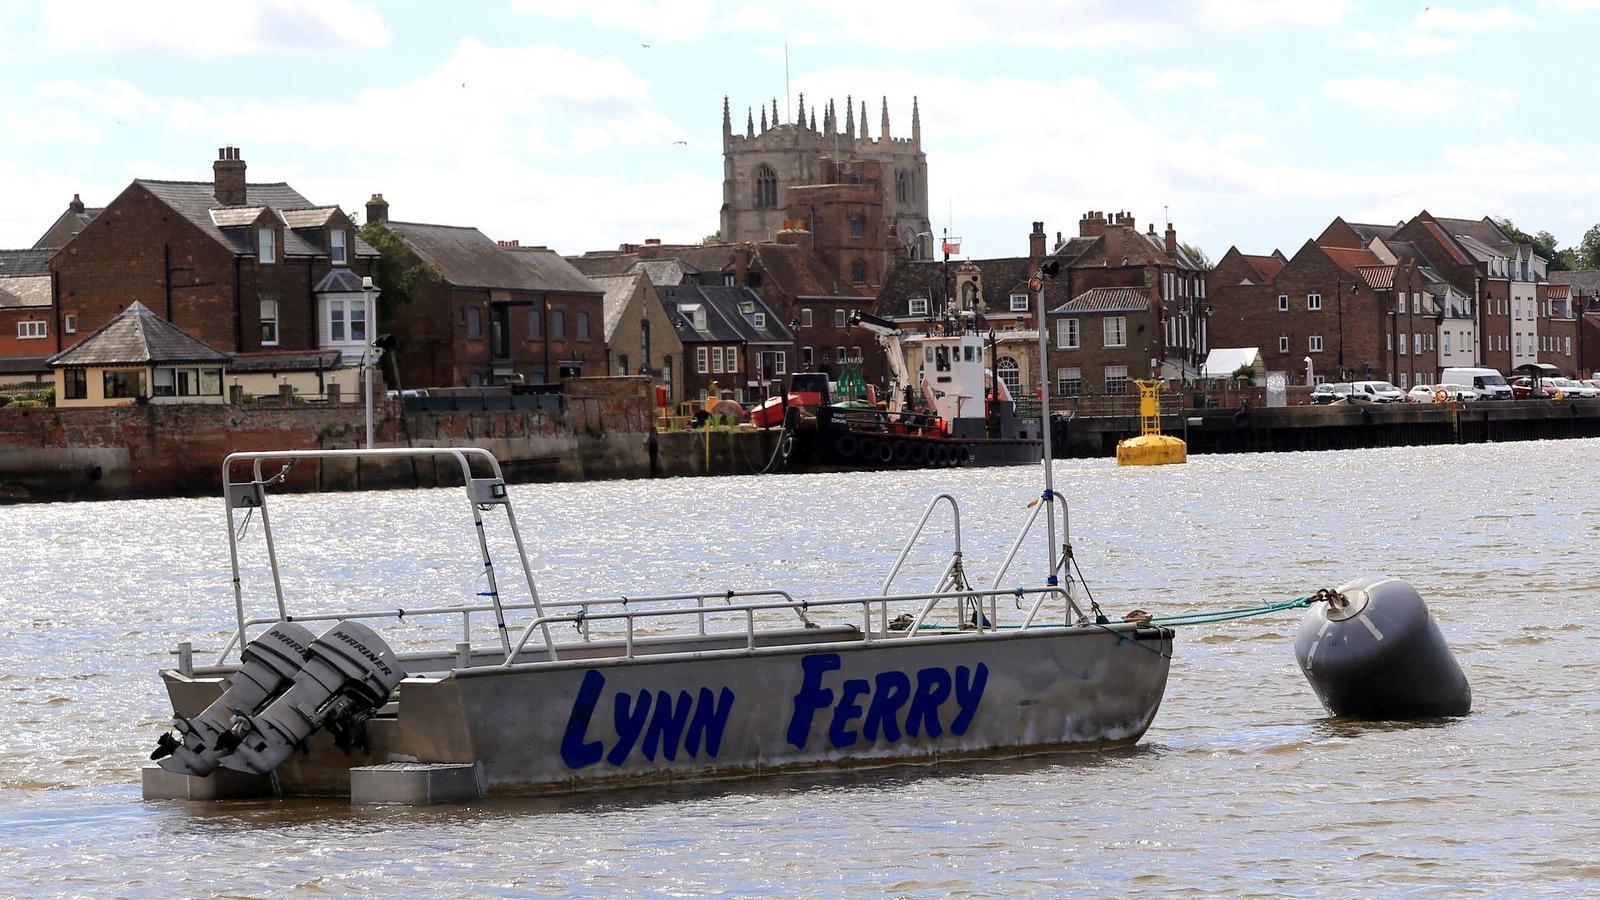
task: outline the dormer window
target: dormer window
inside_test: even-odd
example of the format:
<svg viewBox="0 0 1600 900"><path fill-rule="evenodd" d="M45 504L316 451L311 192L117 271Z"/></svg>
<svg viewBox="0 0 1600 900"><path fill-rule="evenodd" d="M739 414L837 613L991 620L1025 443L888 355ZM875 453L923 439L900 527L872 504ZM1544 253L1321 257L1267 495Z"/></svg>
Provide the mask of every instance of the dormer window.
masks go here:
<svg viewBox="0 0 1600 900"><path fill-rule="evenodd" d="M1010 295L1009 300L1010 310L1014 312L1025 312L1029 310L1029 296L1025 293L1015 293Z"/></svg>
<svg viewBox="0 0 1600 900"><path fill-rule="evenodd" d="M276 262L276 243L274 230L270 227L260 227L258 231L258 261L262 264L271 264Z"/></svg>
<svg viewBox="0 0 1600 900"><path fill-rule="evenodd" d="M928 308L929 302L927 298L911 298L909 301L909 314L913 316L926 316L928 313Z"/></svg>
<svg viewBox="0 0 1600 900"><path fill-rule="evenodd" d="M341 229L335 229L330 232L330 258L332 263L336 265L345 265L347 261L347 233Z"/></svg>
<svg viewBox="0 0 1600 900"><path fill-rule="evenodd" d="M766 319L764 313L757 312L753 314L752 320L753 326L759 329L764 329L766 326Z"/></svg>

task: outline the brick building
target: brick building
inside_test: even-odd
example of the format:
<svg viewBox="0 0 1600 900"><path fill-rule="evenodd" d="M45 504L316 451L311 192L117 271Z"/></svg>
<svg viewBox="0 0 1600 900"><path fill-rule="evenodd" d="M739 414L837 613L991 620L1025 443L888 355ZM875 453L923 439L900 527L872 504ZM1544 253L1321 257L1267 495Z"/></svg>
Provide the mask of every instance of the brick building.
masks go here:
<svg viewBox="0 0 1600 900"><path fill-rule="evenodd" d="M604 294L606 375L642 375L667 388L670 404L683 400L682 385L684 350L673 322L646 273L640 271L630 274L589 278Z"/></svg>
<svg viewBox="0 0 1600 900"><path fill-rule="evenodd" d="M416 260L435 266L441 280L424 286L407 308L393 310L399 372L406 387L442 387L521 383L544 383L606 374L603 291L552 250L495 242L474 227L392 221L382 195L375 195L368 205L368 222L381 223L400 238Z"/></svg>
<svg viewBox="0 0 1600 900"><path fill-rule="evenodd" d="M1549 273L1550 290L1563 285L1567 290L1567 302L1575 317L1575 376L1586 378L1600 370L1600 269L1585 269Z"/></svg>
<svg viewBox="0 0 1600 900"><path fill-rule="evenodd" d="M660 285L656 292L674 325L686 358L683 386L683 397L705 399L714 390L743 402L760 400L782 389L785 384L795 340L793 332L754 290L744 286Z"/></svg>
<svg viewBox="0 0 1600 900"><path fill-rule="evenodd" d="M58 249L79 233L101 212L104 208L86 207L79 194L74 195L67 208L34 244L33 249Z"/></svg>
<svg viewBox="0 0 1600 900"><path fill-rule="evenodd" d="M55 352L60 325L56 319L53 301L53 278L48 265L50 250L0 250L0 359L10 360L10 365L1 373L8 382L15 375L41 375L49 370L43 361Z"/></svg>
<svg viewBox="0 0 1600 900"><path fill-rule="evenodd" d="M791 229L809 231L811 252L841 277L863 292L875 296L883 285L891 254L888 231L883 212L882 164L872 160L841 164L829 159L822 159L818 184L798 185L787 191L786 222Z"/></svg>
<svg viewBox="0 0 1600 900"><path fill-rule="evenodd" d="M48 344L50 353L62 350L138 301L183 331L220 350L240 354L289 350L342 349L347 358L359 357L369 333L359 279L371 273L376 252L362 242L349 218L336 206L317 206L285 183L247 183L245 163L237 148L221 148L210 181L135 180L52 255L49 265L55 276L55 316L59 327Z"/></svg>

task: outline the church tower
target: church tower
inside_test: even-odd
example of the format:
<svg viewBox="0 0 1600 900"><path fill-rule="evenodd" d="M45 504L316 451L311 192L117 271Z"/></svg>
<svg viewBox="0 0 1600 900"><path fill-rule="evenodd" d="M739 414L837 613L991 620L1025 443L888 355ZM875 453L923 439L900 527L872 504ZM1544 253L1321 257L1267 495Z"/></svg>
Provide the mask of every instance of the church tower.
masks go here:
<svg viewBox="0 0 1600 900"><path fill-rule="evenodd" d="M882 98L878 136L868 137L867 100L862 100L858 127L854 96L846 98L842 130L833 100L812 104L808 120L804 95L800 94L793 121L784 121L774 98L769 122L764 101L758 127L753 108L748 110L743 134L733 128L731 108L725 96L723 113L724 195L720 218L723 241L769 241L784 225L790 188L821 184L833 173L863 171L856 163L875 162L881 171L883 231L893 252L916 259L934 259L934 245L929 217L926 158L921 147L920 111L916 97L912 101L909 137L892 137L888 98ZM819 105L824 110L819 129L816 112Z"/></svg>

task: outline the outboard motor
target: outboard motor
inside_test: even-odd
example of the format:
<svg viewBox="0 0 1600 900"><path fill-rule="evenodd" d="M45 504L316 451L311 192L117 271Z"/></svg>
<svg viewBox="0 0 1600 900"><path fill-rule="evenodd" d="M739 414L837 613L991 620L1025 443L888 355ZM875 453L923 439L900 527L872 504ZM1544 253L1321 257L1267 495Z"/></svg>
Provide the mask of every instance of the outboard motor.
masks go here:
<svg viewBox="0 0 1600 900"><path fill-rule="evenodd" d="M1466 715L1471 709L1471 688L1435 620L1417 591L1404 581L1380 576L1366 576L1339 587L1326 602L1313 604L1302 620L1296 639L1296 657L1303 673L1326 708L1335 715L1371 720L1397 720Z"/></svg>
<svg viewBox="0 0 1600 900"><path fill-rule="evenodd" d="M280 621L247 645L241 653L241 662L222 695L195 718L174 715L175 736L170 732L163 734L151 756L163 769L184 775L206 776L217 769L222 752L217 743L228 732L235 715L253 715L290 684L305 662L305 655L315 636L302 625Z"/></svg>
<svg viewBox="0 0 1600 900"><path fill-rule="evenodd" d="M356 622L340 621L310 645L305 664L290 687L256 716L241 716L219 742L225 752L220 764L230 769L257 774L270 774L315 731L324 726L338 729L341 744L347 744L349 735L356 733L369 716L383 705L405 674L395 654L373 630Z"/></svg>

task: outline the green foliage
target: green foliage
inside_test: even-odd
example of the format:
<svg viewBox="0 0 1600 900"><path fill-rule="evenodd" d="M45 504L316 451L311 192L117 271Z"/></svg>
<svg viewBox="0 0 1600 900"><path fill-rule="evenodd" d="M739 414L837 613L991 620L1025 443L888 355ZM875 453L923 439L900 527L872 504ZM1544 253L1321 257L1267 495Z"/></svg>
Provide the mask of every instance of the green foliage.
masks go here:
<svg viewBox="0 0 1600 900"><path fill-rule="evenodd" d="M39 398L43 405L48 406L55 406L56 392L54 385L45 389L41 394Z"/></svg>
<svg viewBox="0 0 1600 900"><path fill-rule="evenodd" d="M1214 265L1206 253L1196 245L1185 242L1180 242L1180 246L1195 262L1199 267L1202 272L1210 272L1214 267Z"/></svg>
<svg viewBox="0 0 1600 900"><path fill-rule="evenodd" d="M702 239L701 244L704 245L708 245L722 243L723 239L719 228L719 230L708 235Z"/></svg>
<svg viewBox="0 0 1600 900"><path fill-rule="evenodd" d="M1241 365L1232 373L1231 378L1238 380L1250 380L1254 379L1256 372L1254 366L1247 363Z"/></svg>
<svg viewBox="0 0 1600 900"><path fill-rule="evenodd" d="M1563 258L1557 247L1557 240L1550 232L1542 230L1532 235L1518 228L1509 218L1499 217L1491 217L1492 221L1502 229L1510 239L1519 244L1531 244L1539 255L1549 261L1551 270L1564 270L1572 267L1562 263L1571 261L1571 256Z"/></svg>
<svg viewBox="0 0 1600 900"><path fill-rule="evenodd" d="M1577 247L1572 249L1575 264L1572 268L1600 268L1600 224L1596 224L1586 231Z"/></svg>
<svg viewBox="0 0 1600 900"><path fill-rule="evenodd" d="M0 395L0 407L4 407L12 402L12 398L8 396L4 395Z"/></svg>
<svg viewBox="0 0 1600 900"><path fill-rule="evenodd" d="M383 306L390 307L394 304L410 304L424 287L442 280L441 272L433 264L419 261L412 255L399 235L379 222L369 222L361 227L361 238L380 253L376 280L382 292Z"/></svg>

